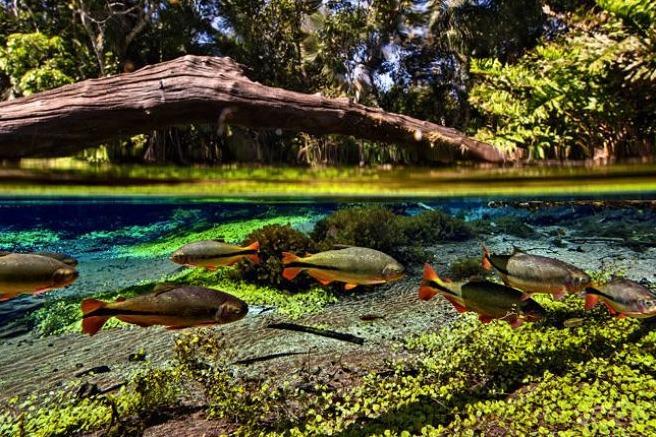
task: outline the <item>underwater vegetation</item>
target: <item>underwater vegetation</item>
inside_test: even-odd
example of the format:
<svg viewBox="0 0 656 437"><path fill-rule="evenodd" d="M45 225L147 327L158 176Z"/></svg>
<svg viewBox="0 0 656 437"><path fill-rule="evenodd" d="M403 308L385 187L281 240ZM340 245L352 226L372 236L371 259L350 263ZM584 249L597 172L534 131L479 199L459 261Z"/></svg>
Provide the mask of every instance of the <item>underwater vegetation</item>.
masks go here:
<svg viewBox="0 0 656 437"><path fill-rule="evenodd" d="M523 433L575 435L600 433L642 435L656 433L655 406L656 335L649 326L636 320L614 320L601 311L583 312L579 301L571 297L562 302L540 299L549 312L546 322L513 329L499 321L484 326L469 315L435 331L410 336L394 344L406 356L389 364L389 371L370 373L354 379L345 386L322 383L308 383L312 375L300 375L296 378L263 377L250 381L233 375L226 364L231 358L231 352L222 347L221 334L209 328L180 333L175 346L175 361L161 368L146 367L132 376L130 383L116 392L79 397L74 386L41 398L10 401L0 413L0 434L54 436L72 431L104 429L119 434L136 427L158 411L185 411L184 402L190 395L199 400L207 416L221 421L230 432L239 435L374 435L469 435L473 432L487 434L502 429ZM583 318L579 327L563 328L562 322L574 317Z"/></svg>
<svg viewBox="0 0 656 437"><path fill-rule="evenodd" d="M109 435L135 435L153 423L199 414L227 435L301 436L306 435L449 435L496 434L504 431L536 435L647 435L655 433L656 341L651 321L611 318L604 307L585 312L581 300L572 295L558 302L543 294L533 297L545 310L543 320L514 329L500 320L483 325L470 313L442 326L428 325L423 332L383 341L371 338L364 349L355 348L332 361L328 370L314 365L290 368L284 365L256 374L235 371L236 353L220 329L193 329L176 334L171 361L154 363L146 362L119 387L106 391L74 381L47 394L0 402L0 435L64 436L76 432L99 432ZM341 293L315 286L303 291L267 281L267 275L280 275L280 253L291 247L300 254L330 245L349 244L328 233L326 222L355 239L362 233L371 237L381 225L345 208L321 221L310 236L284 223L262 225L233 241L243 244L258 240L271 265L242 262L232 268L215 270L185 269L160 280L223 290L253 306L273 307L284 320L322 311L340 300ZM471 239L473 232L466 224L443 213L428 212L415 218L400 215L376 206L386 229L400 230L393 238L403 254L425 242L409 238L415 234L434 239L430 244ZM31 316L40 335L80 331L80 298L49 300ZM461 258L448 264L450 278L461 280L483 275L480 258ZM120 290L100 293L93 297L113 301L119 296L128 298L151 292L157 280ZM374 371L366 365L367 355L380 355L393 351ZM607 282L615 271L587 272L593 282ZM352 355L366 361L360 368L351 363ZM333 219L339 213L349 221L348 226ZM112 318L109 327L128 327ZM257 273L253 266L265 267Z"/></svg>
<svg viewBox="0 0 656 437"><path fill-rule="evenodd" d="M307 223L308 221L312 221L312 216L304 215L292 215L286 216L282 215L244 220L225 223L206 229L184 233L178 231L155 241L136 245L125 249L125 256L131 256L147 258L153 258L168 257L176 250L185 244L197 241L215 239L233 243L239 243L245 239L250 233L267 225L277 224L294 226Z"/></svg>
<svg viewBox="0 0 656 437"><path fill-rule="evenodd" d="M295 291L307 289L316 283L306 278L300 278L292 284L282 277L282 252L309 253L317 252L317 244L306 234L295 229L291 225L270 224L250 232L244 239L244 246L253 242L260 242L260 263L254 263L242 262L237 267L239 273L244 280L277 288L283 288Z"/></svg>
<svg viewBox="0 0 656 437"><path fill-rule="evenodd" d="M372 248L392 255L401 261L414 261L424 258L426 254L421 250L424 246L452 241L464 241L474 236L473 232L464 221L440 211L428 211L415 216L399 215L382 206L367 206L341 209L317 222L311 236L324 250L331 249L335 245L348 245Z"/></svg>

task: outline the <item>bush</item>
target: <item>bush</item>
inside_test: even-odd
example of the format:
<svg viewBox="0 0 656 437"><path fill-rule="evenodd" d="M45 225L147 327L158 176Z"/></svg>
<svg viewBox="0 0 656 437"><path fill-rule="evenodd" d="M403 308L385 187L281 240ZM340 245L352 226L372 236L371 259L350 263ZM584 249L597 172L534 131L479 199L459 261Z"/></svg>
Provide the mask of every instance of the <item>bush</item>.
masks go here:
<svg viewBox="0 0 656 437"><path fill-rule="evenodd" d="M250 233L244 241L244 246L256 241L260 242L260 263L256 264L244 261L238 265L238 271L243 279L249 281L280 288L291 288L292 283L282 278L282 252L290 252L301 255L316 252L317 246L307 235L287 225L274 224L265 226ZM306 289L315 284L313 280L302 275L293 282L293 289Z"/></svg>
<svg viewBox="0 0 656 437"><path fill-rule="evenodd" d="M372 248L387 253L392 253L398 250L400 246L405 245L407 241L402 231L398 217L387 208L380 206L357 207L342 209L317 222L311 236L315 241L320 242L322 250L330 250L334 244L341 244Z"/></svg>
<svg viewBox="0 0 656 437"><path fill-rule="evenodd" d="M430 211L415 216L407 217L400 217L401 228L405 236L406 240L414 244L440 243L446 241L464 241L472 237L473 233L470 227L463 221L453 217L441 211Z"/></svg>

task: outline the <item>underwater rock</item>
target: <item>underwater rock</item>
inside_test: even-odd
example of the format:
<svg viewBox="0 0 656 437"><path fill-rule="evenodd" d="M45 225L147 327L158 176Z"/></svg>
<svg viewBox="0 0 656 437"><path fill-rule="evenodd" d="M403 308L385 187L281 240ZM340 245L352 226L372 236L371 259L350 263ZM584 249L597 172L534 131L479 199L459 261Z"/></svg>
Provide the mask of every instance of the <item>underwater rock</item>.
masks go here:
<svg viewBox="0 0 656 437"><path fill-rule="evenodd" d="M73 376L79 377L78 378L83 376L88 375L98 374L111 372L111 370L109 366L105 365L99 365L101 366L96 366L77 373Z"/></svg>

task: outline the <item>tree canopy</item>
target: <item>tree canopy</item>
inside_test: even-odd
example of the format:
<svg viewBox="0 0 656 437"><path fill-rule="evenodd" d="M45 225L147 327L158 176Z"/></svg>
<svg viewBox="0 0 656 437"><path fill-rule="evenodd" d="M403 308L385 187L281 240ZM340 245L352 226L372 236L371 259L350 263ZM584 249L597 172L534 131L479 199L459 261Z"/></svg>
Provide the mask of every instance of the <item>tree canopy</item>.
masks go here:
<svg viewBox="0 0 656 437"><path fill-rule="evenodd" d="M645 156L654 153L656 112L656 7L651 0L603 0L576 2L565 0L222 0L128 0L118 1L96 0L0 0L0 90L3 99L23 96L79 80L130 71L185 54L229 56L247 67L249 77L264 84L333 97L349 97L359 102L457 128L523 157L564 159ZM397 147L342 137L321 137L230 128L218 133L215 126L196 125L168 129L106 145L103 156L116 161L230 162L241 161L309 163L348 163L421 162L429 158Z"/></svg>

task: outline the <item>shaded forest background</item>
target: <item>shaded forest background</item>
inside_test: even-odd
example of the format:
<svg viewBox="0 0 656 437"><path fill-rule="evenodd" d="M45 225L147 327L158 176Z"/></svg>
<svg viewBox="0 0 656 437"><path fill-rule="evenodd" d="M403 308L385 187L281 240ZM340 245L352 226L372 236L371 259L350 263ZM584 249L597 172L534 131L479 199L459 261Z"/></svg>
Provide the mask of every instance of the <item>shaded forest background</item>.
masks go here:
<svg viewBox="0 0 656 437"><path fill-rule="evenodd" d="M654 156L656 141L656 4L651 0L341 0L170 0L166 1L146 0L0 0L0 100L11 99L84 79L126 72L186 54L229 56L246 66L250 78L268 85L333 97L347 96L365 104L451 126L526 159L600 159ZM266 130L257 131L230 127L219 129L218 116L216 125L179 126L125 139L85 151L80 157L91 161L223 164L229 162L288 163L309 165L350 164L420 163L420 157L400 147L335 136L314 136Z"/></svg>

